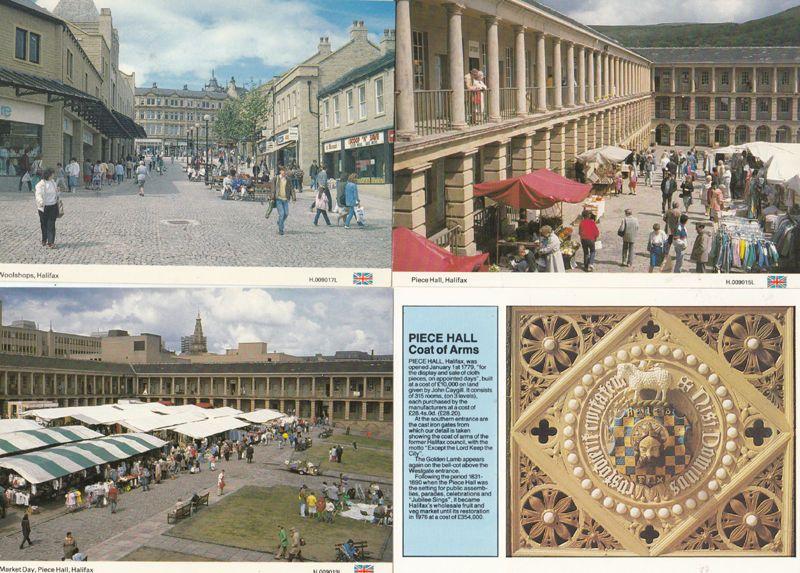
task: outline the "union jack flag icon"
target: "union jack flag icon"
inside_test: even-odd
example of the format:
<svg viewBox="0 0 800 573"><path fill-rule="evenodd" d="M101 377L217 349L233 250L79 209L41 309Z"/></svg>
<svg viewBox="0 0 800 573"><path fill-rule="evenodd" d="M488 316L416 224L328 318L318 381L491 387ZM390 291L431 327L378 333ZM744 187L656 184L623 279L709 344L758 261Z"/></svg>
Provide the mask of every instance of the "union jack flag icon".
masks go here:
<svg viewBox="0 0 800 573"><path fill-rule="evenodd" d="M768 277L768 288L773 289L787 289L787 277L784 275L772 275Z"/></svg>
<svg viewBox="0 0 800 573"><path fill-rule="evenodd" d="M364 564L355 564L354 567L354 573L374 573L374 565Z"/></svg>
<svg viewBox="0 0 800 573"><path fill-rule="evenodd" d="M374 279L373 273L368 273L365 272L361 273L353 273L353 284L357 286L368 286L373 285Z"/></svg>

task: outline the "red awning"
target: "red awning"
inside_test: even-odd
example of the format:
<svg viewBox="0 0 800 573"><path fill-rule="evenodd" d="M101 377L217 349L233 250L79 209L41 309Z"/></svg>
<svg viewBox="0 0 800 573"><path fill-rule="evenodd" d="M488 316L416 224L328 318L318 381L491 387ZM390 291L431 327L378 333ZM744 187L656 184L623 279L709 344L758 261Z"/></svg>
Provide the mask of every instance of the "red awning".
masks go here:
<svg viewBox="0 0 800 573"><path fill-rule="evenodd" d="M210 402L199 402L195 404L195 405L201 408L208 409L214 408Z"/></svg>
<svg viewBox="0 0 800 573"><path fill-rule="evenodd" d="M546 169L541 169L517 178L474 185L474 197L486 197L517 209L547 209L560 202L573 203L580 203L590 195L592 188L591 184L583 184L573 181Z"/></svg>
<svg viewBox="0 0 800 573"><path fill-rule="evenodd" d="M158 403L165 406L173 406L174 404L172 401L168 400L160 400Z"/></svg>
<svg viewBox="0 0 800 573"><path fill-rule="evenodd" d="M474 272L479 270L481 266L485 264L488 258L488 253L474 256L458 256L428 240L424 237L406 228L395 228L393 232L393 270L399 272Z"/></svg>

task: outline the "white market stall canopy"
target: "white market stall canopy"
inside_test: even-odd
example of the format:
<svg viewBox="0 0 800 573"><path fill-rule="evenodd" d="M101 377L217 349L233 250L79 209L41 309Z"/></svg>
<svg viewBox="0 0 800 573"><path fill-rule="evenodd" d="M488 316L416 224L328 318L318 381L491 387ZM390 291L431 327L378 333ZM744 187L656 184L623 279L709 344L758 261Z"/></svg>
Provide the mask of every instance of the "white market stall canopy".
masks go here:
<svg viewBox="0 0 800 573"><path fill-rule="evenodd" d="M138 432L149 432L166 429L177 425L207 419L200 413L189 411L183 411L172 414L160 414L156 413L138 414L120 421L120 425L131 431Z"/></svg>
<svg viewBox="0 0 800 573"><path fill-rule="evenodd" d="M95 466L127 459L162 447L166 442L150 435L138 433L119 435L62 446L58 446L35 452L0 458L0 466L18 474L32 484L39 484L84 470Z"/></svg>
<svg viewBox="0 0 800 573"><path fill-rule="evenodd" d="M585 163L615 164L623 162L627 157L631 155L632 151L620 147L612 146L606 146L589 150L577 156L577 159Z"/></svg>
<svg viewBox="0 0 800 573"><path fill-rule="evenodd" d="M200 409L205 414L207 418L216 418L242 415L243 411L230 407L224 407L204 409L200 408Z"/></svg>
<svg viewBox="0 0 800 573"><path fill-rule="evenodd" d="M82 426L69 426L56 428L41 428L34 430L24 430L0 435L0 456L39 449L51 446L92 439L101 438L102 434Z"/></svg>
<svg viewBox="0 0 800 573"><path fill-rule="evenodd" d="M761 142L755 142L731 146L714 150L715 154L731 155L745 150L767 165L767 181L771 183L786 184L796 177L800 179L800 144Z"/></svg>
<svg viewBox="0 0 800 573"><path fill-rule="evenodd" d="M42 426L33 420L21 419L0 419L0 435L7 433L28 430L33 430L40 429Z"/></svg>
<svg viewBox="0 0 800 573"><path fill-rule="evenodd" d="M285 417L285 414L275 410L265 409L261 409L252 412L241 414L236 416L237 418L251 422L255 424L262 424Z"/></svg>
<svg viewBox="0 0 800 573"><path fill-rule="evenodd" d="M27 417L33 417L49 423L55 420L67 418L72 418L89 425L109 425L117 423L126 418L136 415L154 411L162 411L165 406L155 402L151 403L133 405L129 404L121 405L114 404L93 406L85 406L46 408L26 411L23 415Z"/></svg>
<svg viewBox="0 0 800 573"><path fill-rule="evenodd" d="M243 421L231 416L232 417L221 417L184 424L173 427L172 430L182 435L195 439L199 439L223 433L230 430L239 429L250 425L249 422Z"/></svg>

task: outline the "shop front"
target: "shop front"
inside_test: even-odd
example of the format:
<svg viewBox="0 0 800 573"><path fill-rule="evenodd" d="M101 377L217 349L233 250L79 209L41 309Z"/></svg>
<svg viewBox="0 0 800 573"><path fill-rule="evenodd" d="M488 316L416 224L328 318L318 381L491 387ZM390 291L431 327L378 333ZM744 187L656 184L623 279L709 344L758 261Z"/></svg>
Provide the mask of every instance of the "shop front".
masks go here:
<svg viewBox="0 0 800 573"><path fill-rule="evenodd" d="M343 147L342 140L336 140L323 143L323 159L322 164L325 168L328 176L339 180L344 170L342 152Z"/></svg>
<svg viewBox="0 0 800 573"><path fill-rule="evenodd" d="M45 109L43 105L4 98L0 98L0 177L13 179L22 177L27 166L42 155L43 137L43 127L45 123ZM4 188L9 185L0 185Z"/></svg>
<svg viewBox="0 0 800 573"><path fill-rule="evenodd" d="M342 155L342 174L350 174L355 173L358 179L358 183L366 185L382 185L391 184L392 180L393 165L392 161L394 130L384 130L365 134L353 136L342 141L343 150Z"/></svg>
<svg viewBox="0 0 800 573"><path fill-rule="evenodd" d="M299 161L299 128L292 127L276 135L274 139L276 154L276 165L290 166Z"/></svg>
<svg viewBox="0 0 800 573"><path fill-rule="evenodd" d="M97 138L94 132L85 125L82 136L83 154L84 159L93 163L96 161L101 159L95 150L95 145Z"/></svg>

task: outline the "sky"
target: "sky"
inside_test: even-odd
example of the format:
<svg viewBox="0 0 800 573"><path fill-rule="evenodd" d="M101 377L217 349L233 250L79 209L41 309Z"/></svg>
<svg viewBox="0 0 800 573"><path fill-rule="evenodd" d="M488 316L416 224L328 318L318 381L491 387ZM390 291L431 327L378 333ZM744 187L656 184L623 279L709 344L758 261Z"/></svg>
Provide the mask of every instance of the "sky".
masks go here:
<svg viewBox="0 0 800 573"><path fill-rule="evenodd" d="M126 330L132 334L149 333L162 335L168 349L180 351L180 337L193 333L196 316L200 312L210 352L221 353L241 342L267 342L269 350L297 355L332 354L338 350L353 350L383 354L392 354L392 295L389 289L170 289L74 288L9 288L0 293L3 305L3 325L21 319L36 321L41 329L48 329L52 320L53 330L84 335L114 329Z"/></svg>
<svg viewBox="0 0 800 573"><path fill-rule="evenodd" d="M698 22L742 22L774 14L798 5L798 0L704 0L700 3L696 0L671 0L667 2L648 2L644 3L639 0L538 0L586 25L635 25L665 23Z"/></svg>
<svg viewBox="0 0 800 573"><path fill-rule="evenodd" d="M115 26L119 31L121 48L120 67L126 72L136 72L137 86L148 86L155 82L164 87L179 88L185 84L194 89L200 89L209 79L213 67L221 84L233 75L239 84L264 82L316 53L320 37L328 36L335 48L349 40L349 28L354 20L364 20L373 41L377 43L385 28L394 28L394 0L95 0L96 8L110 8ZM36 0L38 4L52 10L59 0Z"/></svg>

